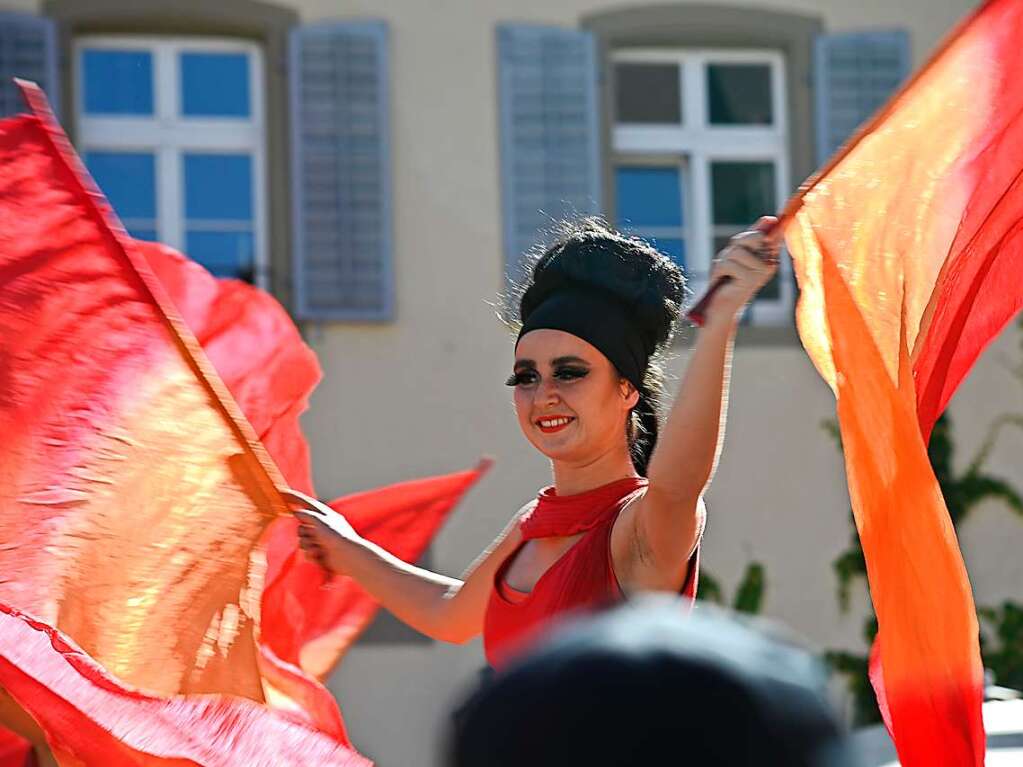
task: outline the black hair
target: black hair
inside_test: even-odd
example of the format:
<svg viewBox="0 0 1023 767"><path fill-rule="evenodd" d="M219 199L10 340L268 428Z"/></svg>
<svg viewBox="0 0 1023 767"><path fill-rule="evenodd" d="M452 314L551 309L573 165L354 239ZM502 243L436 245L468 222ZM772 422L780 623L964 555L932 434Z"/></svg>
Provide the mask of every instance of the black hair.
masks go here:
<svg viewBox="0 0 1023 767"><path fill-rule="evenodd" d="M625 305L643 335L651 357L639 390L639 399L630 416L626 434L634 467L641 476L646 476L648 464L658 437L661 400L665 384L660 360L673 338L685 291L685 280L678 266L646 241L617 232L599 217L588 217L559 223L556 227L551 244L528 258L525 278L516 285L509 297L517 304L517 318L508 323L517 331L535 308L549 296L563 289L577 287L596 290Z"/></svg>

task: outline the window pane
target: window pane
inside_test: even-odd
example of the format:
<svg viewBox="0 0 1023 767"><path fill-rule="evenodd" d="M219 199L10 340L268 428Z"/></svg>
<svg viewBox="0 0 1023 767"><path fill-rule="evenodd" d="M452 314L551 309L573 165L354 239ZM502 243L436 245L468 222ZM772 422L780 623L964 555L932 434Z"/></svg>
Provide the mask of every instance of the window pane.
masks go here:
<svg viewBox="0 0 1023 767"><path fill-rule="evenodd" d="M683 201L680 168L674 167L619 166L616 173L617 223L622 228L652 226L679 227L683 225Z"/></svg>
<svg viewBox="0 0 1023 767"><path fill-rule="evenodd" d="M85 152L85 164L96 182L131 235L141 239L156 240L156 213L155 158L152 153L92 152Z"/></svg>
<svg viewBox="0 0 1023 767"><path fill-rule="evenodd" d="M753 124L758 125L769 125L773 123L771 83L771 70L768 64L710 64L707 68L707 83L709 99L709 116L711 125Z"/></svg>
<svg viewBox="0 0 1023 767"><path fill-rule="evenodd" d="M662 253L670 258L683 269L685 268L685 241L680 238L658 237L648 237L647 240Z"/></svg>
<svg viewBox="0 0 1023 767"><path fill-rule="evenodd" d="M620 63L614 66L615 76L616 120L622 123L682 123L680 79L680 67L676 64L650 63Z"/></svg>
<svg viewBox="0 0 1023 767"><path fill-rule="evenodd" d="M236 277L253 282L254 244L252 233L240 231L233 232L203 231L190 230L186 234L186 251L189 257L200 263L213 274L220 277Z"/></svg>
<svg viewBox="0 0 1023 767"><path fill-rule="evenodd" d="M190 220L215 220L252 221L252 164L250 155L185 154L184 159L185 195L186 217Z"/></svg>
<svg viewBox="0 0 1023 767"><path fill-rule="evenodd" d="M774 163L768 162L728 162L719 161L711 163L713 212L714 225L735 225L737 231L743 227L752 224L759 216L773 214L776 208Z"/></svg>
<svg viewBox="0 0 1023 767"><path fill-rule="evenodd" d="M217 276L233 276L252 281L254 260L252 166L251 156L242 154L226 155L193 153L184 155L185 210L186 216L186 250L189 256L205 266Z"/></svg>
<svg viewBox="0 0 1023 767"><path fill-rule="evenodd" d="M248 117L250 113L249 63L248 56L243 53L206 53L190 52L180 54L181 112L187 116Z"/></svg>
<svg viewBox="0 0 1023 767"><path fill-rule="evenodd" d="M82 72L85 112L91 114L150 115L153 111L153 70L152 54L146 51L86 49L82 55Z"/></svg>

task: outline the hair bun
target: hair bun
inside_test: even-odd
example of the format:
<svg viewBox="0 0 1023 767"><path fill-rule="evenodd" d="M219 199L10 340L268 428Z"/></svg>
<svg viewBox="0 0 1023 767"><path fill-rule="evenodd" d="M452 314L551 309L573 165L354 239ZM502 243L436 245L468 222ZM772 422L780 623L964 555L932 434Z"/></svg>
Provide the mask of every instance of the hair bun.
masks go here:
<svg viewBox="0 0 1023 767"><path fill-rule="evenodd" d="M550 295L568 288L585 288L599 291L623 303L642 331L649 354L671 338L684 296L685 280L679 267L645 241L616 232L599 219L589 218L563 225L555 242L545 250L533 267L530 281L519 303L520 320L525 322L531 313Z"/></svg>

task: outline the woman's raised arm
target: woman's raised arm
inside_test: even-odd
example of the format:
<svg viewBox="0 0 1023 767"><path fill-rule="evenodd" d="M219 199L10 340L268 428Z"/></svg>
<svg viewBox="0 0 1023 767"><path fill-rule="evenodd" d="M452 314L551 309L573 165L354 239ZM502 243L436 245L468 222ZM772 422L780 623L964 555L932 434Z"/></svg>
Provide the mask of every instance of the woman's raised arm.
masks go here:
<svg viewBox="0 0 1023 767"><path fill-rule="evenodd" d="M649 485L645 495L635 503L626 530L634 536L635 568L653 575L670 575L673 580L684 574L684 567L697 542L703 523L702 495L715 470L723 442L732 350L740 310L771 279L777 268L779 234L750 231L737 235L719 255L710 279L731 278L717 292L706 311L705 321L697 336L682 384L650 458L647 474ZM760 219L758 228L767 226L772 219Z"/></svg>

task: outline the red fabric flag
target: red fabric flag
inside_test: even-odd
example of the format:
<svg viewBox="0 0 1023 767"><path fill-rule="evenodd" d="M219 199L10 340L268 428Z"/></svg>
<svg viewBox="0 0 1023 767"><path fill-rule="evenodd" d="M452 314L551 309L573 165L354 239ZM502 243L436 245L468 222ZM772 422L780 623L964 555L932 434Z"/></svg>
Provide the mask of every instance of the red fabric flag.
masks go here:
<svg viewBox="0 0 1023 767"><path fill-rule="evenodd" d="M292 488L313 493L308 448L298 420L322 374L318 362L281 305L267 293L240 281L217 279L200 266L162 244L133 241L136 251L143 255ZM315 564L305 561L298 550L294 520L286 516L272 522L267 535L267 583L262 602L263 619L259 661L268 703L301 716L317 727L347 740L337 703L329 691L301 667L300 658L315 659L316 675L322 680L373 617L378 603L348 579L338 579L328 591L323 589L324 575ZM415 562L464 493L481 477L491 461L483 460L476 469L380 488L333 501L331 506L346 513L360 532L397 556ZM302 653L307 644L316 650Z"/></svg>
<svg viewBox="0 0 1023 767"><path fill-rule="evenodd" d="M279 476L187 331L169 310L144 262L133 259L122 233L111 228L98 195L89 188L60 129L35 115L0 122L0 415L6 437L0 445L0 561L0 599L72 635L85 650L128 683L159 693L219 691L262 700L254 633L261 575L251 560L252 549L282 503L274 486Z"/></svg>
<svg viewBox="0 0 1023 767"><path fill-rule="evenodd" d="M20 251L13 248L17 268L0 283L0 308L5 300L16 309L8 317L9 348L18 352L12 373L31 390L59 377L58 366L32 370L38 346L18 347L19 332L32 325L44 339L76 351L99 368L112 360L93 348L102 337L102 319L92 307L107 307L115 317L123 304L105 298L86 278L93 263L113 258L103 264L115 284L122 273L154 301L151 316L169 332L171 346L199 371L200 382L213 390L214 403L226 411L258 458L259 446L236 411L170 306L176 306L292 487L312 493L308 448L297 422L321 373L314 357L279 304L267 294L239 281L214 279L203 269L165 246L130 240L111 220L104 200L91 186L59 130L39 108L33 120L0 122L0 165L20 171L6 178L14 183L3 192L9 211L37 208L40 214L60 214L60 221L86 242L62 242L60 227L47 228L47 248L54 261L78 244L77 271L63 261L56 273L36 273L48 264L20 255L36 252L41 239L21 228L0 226L0 236L18 237ZM413 559L421 553L455 503L490 464L484 461L478 469L358 494L365 501L348 510L359 529L400 556ZM376 606L362 591L345 590L349 598L333 601L330 610L319 612L320 590L307 587L322 582L322 574L305 569L306 580L295 578L296 541L291 517L281 517L271 527L273 544L267 558L272 581L286 569L292 574L274 589L274 598L316 614L303 625L319 638L340 630L345 640L320 643L315 657L326 667L333 664L370 618ZM259 648L260 687L249 692L292 714L290 718L312 726L344 745L348 743L339 709L330 692L297 665L278 659L265 643ZM148 738L163 725L152 717L159 706L134 706L134 692L82 655L111 686L128 696L113 718L90 708L66 710L62 726L46 733L52 743L63 744L66 738L117 722ZM42 714L53 698L90 690L99 677L86 675L76 686L67 674L59 674L60 683L49 690L35 678L21 679L22 704L44 725L55 722ZM29 323L21 316L25 301L41 307L33 319L44 319L54 310L37 296L46 282L59 285L52 303L75 317L75 293L85 329L77 336L66 321L45 339L46 322ZM209 708L192 706L192 699L180 698L182 705L206 723L183 717L175 726L201 729L212 720L204 712L216 709L223 725L241 716L224 700ZM115 359L126 371L120 392L139 385L130 375L145 376L147 369L133 346L121 346ZM92 754L121 752L141 758L130 742L100 737ZM85 418L80 430L58 446L87 451L91 423ZM227 758L228 740L212 740L203 756L211 764ZM72 405L105 390L70 387L63 401ZM62 596L63 604L78 611L91 603L72 588ZM42 651L26 668L52 669L60 666ZM31 413L23 399L12 395L9 413ZM49 626L10 611L50 637L58 636ZM18 650L0 639L0 663ZM118 536L103 527L97 541L114 544ZM10 505L0 507L0 518L16 525ZM90 555L100 565L108 555L99 546ZM122 570L112 576L127 576L137 590L145 584ZM42 477L48 465L44 459L32 468ZM131 328L142 340L151 326ZM144 752L147 759L160 757L159 748ZM135 647L134 652L143 660L149 647ZM52 598L43 587L35 589L40 596ZM262 708L253 721L271 714ZM173 642L176 628L163 632ZM95 229L83 227L82 214ZM155 508L151 520L163 521ZM137 474L145 481L145 465ZM114 650L108 660L120 661ZM15 213L4 220L24 218Z"/></svg>
<svg viewBox="0 0 1023 767"><path fill-rule="evenodd" d="M931 427L978 356L1023 304L1023 188L1023 123L1017 118L1023 111L1023 5L1015 0L990 0L969 16L915 76L791 202L782 218L801 287L798 320L801 339L819 371L836 393L852 505L867 565L869 585L880 628L870 676L903 765L912 767L983 765L985 741L981 716L982 678L977 621L967 574L939 487L926 455Z"/></svg>
<svg viewBox="0 0 1023 767"><path fill-rule="evenodd" d="M162 244L133 240L130 247L146 260L238 404L291 487L312 493L309 447L299 425L299 416L306 410L310 394L322 376L318 361L281 305L270 295L242 281L216 278L199 265ZM290 713L348 744L349 740L336 699L320 682L296 667L283 663L268 652L261 638L258 663L267 704ZM275 574L280 568L280 545L267 552L267 571ZM270 523L268 539L279 524L290 530L291 517L282 517Z"/></svg>
<svg viewBox="0 0 1023 767"><path fill-rule="evenodd" d="M61 765L102 765L106 767L161 767L259 765L270 767L317 765L340 767L371 767L371 763L329 735L277 713L253 701L226 696L202 695L155 697L126 687L58 631L6 606L0 604L0 685L35 718L45 733L51 750Z"/></svg>
<svg viewBox="0 0 1023 767"><path fill-rule="evenodd" d="M235 737L255 744L255 734L291 732L282 742L301 740L309 729L260 705L264 695L255 640L263 568L255 546L282 503L275 487L284 482L142 259L88 179L38 93L30 90L35 114L0 122L0 414L7 437L0 446L0 553L0 596L13 620L21 609L33 613L29 628L50 638L43 642L9 619L0 635L0 660L7 670L2 686L39 724L59 753L76 753L75 739L94 728L120 733L104 758L90 756L88 763L115 763L118 758L178 760L180 746L159 733L224 732L204 744L206 763L234 763ZM89 654L88 662L104 672L78 678L58 662L62 642L48 625L59 627ZM329 739L333 763L368 764L342 741L343 732ZM260 727L232 731L231 724L256 717ZM268 422L287 420L289 410L270 410ZM242 764L280 764L268 756L242 760ZM213 692L228 697L190 698L179 693ZM173 700L138 697L136 688Z"/></svg>
<svg viewBox="0 0 1023 767"><path fill-rule="evenodd" d="M290 487L306 493L313 492L309 447L300 427L299 417L307 408L310 395L323 376L318 361L283 307L269 293L235 279L218 279L187 257L161 244L132 240L133 249L144 258L221 379L253 428L257 436Z"/></svg>
<svg viewBox="0 0 1023 767"><path fill-rule="evenodd" d="M268 576L263 601L264 628L262 642L280 659L324 679L376 613L379 604L351 578L337 577L327 583L320 567L306 559L296 547L296 521L289 518L272 529L268 549L282 564L276 576ZM474 469L409 481L346 496L331 503L331 507L345 516L359 534L376 543L403 560L414 561L423 553L441 525L458 502L492 465L492 460L484 457Z"/></svg>
<svg viewBox="0 0 1023 767"><path fill-rule="evenodd" d="M36 767L36 761L33 753L32 744L24 738L8 730L0 728L0 767Z"/></svg>

